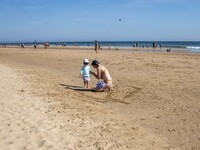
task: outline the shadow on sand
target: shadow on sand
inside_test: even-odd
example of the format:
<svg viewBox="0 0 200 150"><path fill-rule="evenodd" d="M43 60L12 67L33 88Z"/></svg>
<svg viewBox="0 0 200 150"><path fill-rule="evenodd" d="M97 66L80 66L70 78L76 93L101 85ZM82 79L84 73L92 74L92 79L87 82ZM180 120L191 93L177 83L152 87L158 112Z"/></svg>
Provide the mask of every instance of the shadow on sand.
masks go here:
<svg viewBox="0 0 200 150"><path fill-rule="evenodd" d="M60 86L62 86L67 89L75 90L76 91L89 92L95 92L95 90L93 89L88 89L78 86L68 85L64 84L60 84Z"/></svg>

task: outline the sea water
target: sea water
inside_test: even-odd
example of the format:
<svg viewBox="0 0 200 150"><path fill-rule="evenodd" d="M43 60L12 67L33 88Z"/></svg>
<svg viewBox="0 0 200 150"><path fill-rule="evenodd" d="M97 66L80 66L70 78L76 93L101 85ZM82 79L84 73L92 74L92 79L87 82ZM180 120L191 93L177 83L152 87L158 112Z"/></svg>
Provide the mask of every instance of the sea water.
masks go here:
<svg viewBox="0 0 200 150"><path fill-rule="evenodd" d="M156 43L157 47L160 48L160 46L164 48L170 48L183 49L183 48L188 50L192 52L200 52L200 41L98 41L99 45L100 43L101 48L113 48L117 49L124 48L132 48L137 45L139 48L144 47L153 47L153 43ZM48 42L50 46L61 46L59 45L66 46L73 46L88 47L92 47L96 44L95 43L94 41L59 41L55 42ZM34 44L34 42L20 42L12 43L6 42L8 43L0 43L0 45L18 45L22 43L26 46L30 46ZM46 42L36 42L36 44L41 45Z"/></svg>

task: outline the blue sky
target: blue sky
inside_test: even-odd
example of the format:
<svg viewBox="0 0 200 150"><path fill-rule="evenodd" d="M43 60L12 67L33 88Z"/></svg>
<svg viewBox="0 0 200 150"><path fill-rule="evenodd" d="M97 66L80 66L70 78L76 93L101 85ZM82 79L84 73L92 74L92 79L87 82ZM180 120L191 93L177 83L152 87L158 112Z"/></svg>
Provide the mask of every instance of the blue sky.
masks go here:
<svg viewBox="0 0 200 150"><path fill-rule="evenodd" d="M134 41L148 41L146 40L157 41L165 40L172 41L170 40L200 41L200 0L0 0L1 9L0 10L0 42L22 42L38 40L39 41L94 41L95 39L101 41L113 41L118 40L127 41L125 40Z"/></svg>

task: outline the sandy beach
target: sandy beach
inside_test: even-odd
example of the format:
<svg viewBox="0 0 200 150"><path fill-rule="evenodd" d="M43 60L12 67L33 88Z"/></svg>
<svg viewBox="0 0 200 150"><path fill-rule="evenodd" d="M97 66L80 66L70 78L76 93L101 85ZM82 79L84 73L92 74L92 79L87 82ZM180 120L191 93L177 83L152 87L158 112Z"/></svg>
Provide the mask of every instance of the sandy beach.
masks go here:
<svg viewBox="0 0 200 150"><path fill-rule="evenodd" d="M51 49L37 48L39 49L28 48L6 48L0 47L0 78L1 82L0 87L0 149L3 150L101 150L200 150L200 58L200 54L196 54L180 52L153 52L131 51L118 51L100 50L97 55L92 49L81 48L69 49L55 48ZM110 92L93 92L83 88L83 84L82 80L79 76L83 58L91 60L98 59L102 65L107 67L114 81L114 91ZM89 84L90 89L94 87L97 81L93 76Z"/></svg>

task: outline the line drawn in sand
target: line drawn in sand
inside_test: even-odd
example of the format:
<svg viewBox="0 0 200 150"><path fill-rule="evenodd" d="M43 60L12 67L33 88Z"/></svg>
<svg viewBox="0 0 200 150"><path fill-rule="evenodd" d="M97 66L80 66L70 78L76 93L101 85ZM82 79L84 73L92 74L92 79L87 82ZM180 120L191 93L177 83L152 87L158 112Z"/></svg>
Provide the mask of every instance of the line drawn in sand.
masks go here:
<svg viewBox="0 0 200 150"><path fill-rule="evenodd" d="M112 92L97 92L91 96L92 95L88 95L88 92L95 92L94 90L92 89L86 89L82 87L78 86L69 85L63 84L59 84L67 89L73 90L78 92L73 93L77 98L81 100L88 101L105 103L108 102L116 102L126 104L131 104L134 96L142 90L143 89L135 86L131 86L129 87L129 91L126 91L122 88L120 88L116 86ZM98 96L94 96L96 95ZM80 98L81 96L81 99Z"/></svg>

